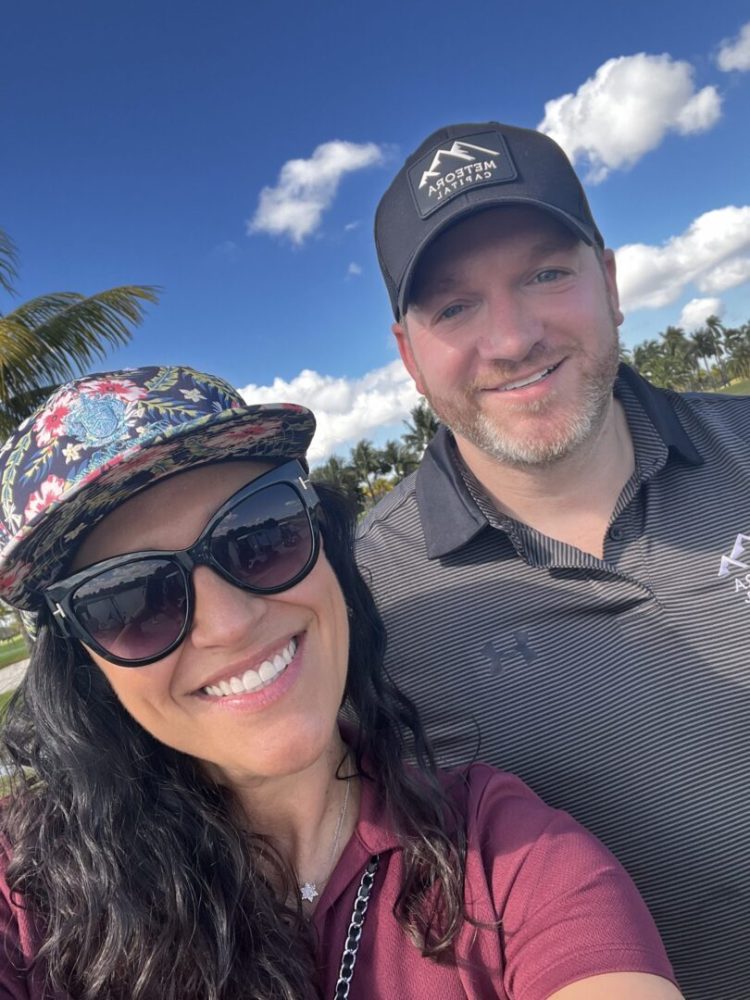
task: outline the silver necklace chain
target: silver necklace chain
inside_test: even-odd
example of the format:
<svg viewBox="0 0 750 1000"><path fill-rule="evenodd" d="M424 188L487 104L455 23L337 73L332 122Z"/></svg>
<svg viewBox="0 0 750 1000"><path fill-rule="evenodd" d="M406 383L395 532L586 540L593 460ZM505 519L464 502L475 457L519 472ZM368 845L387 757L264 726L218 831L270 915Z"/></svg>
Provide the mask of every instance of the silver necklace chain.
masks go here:
<svg viewBox="0 0 750 1000"><path fill-rule="evenodd" d="M330 853L325 877L320 882L321 886L325 883L332 873L348 804L352 779L346 779L346 790L343 805L338 820ZM313 902L320 894L318 887L318 881L306 881L298 886L302 901Z"/></svg>

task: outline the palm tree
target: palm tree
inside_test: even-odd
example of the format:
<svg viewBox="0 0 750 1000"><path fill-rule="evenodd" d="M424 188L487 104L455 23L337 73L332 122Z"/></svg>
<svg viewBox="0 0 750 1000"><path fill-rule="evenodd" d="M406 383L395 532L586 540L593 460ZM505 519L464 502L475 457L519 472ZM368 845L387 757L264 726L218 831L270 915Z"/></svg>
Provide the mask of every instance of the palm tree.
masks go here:
<svg viewBox="0 0 750 1000"><path fill-rule="evenodd" d="M369 440L361 439L351 451L351 464L357 476L359 482L370 502L374 503L377 498L377 492L375 488L376 478L388 470L384 467L382 456Z"/></svg>
<svg viewBox="0 0 750 1000"><path fill-rule="evenodd" d="M725 337L726 331L718 316L714 315L709 315L705 321L705 328L712 339L714 348L713 353L717 360L722 379L722 383L726 385L728 381L728 377L725 363L723 359L726 352L726 348Z"/></svg>
<svg viewBox="0 0 750 1000"><path fill-rule="evenodd" d="M661 367L664 354L663 345L652 338L634 346L631 353L633 366L639 373L653 381L657 381L657 376Z"/></svg>
<svg viewBox="0 0 750 1000"><path fill-rule="evenodd" d="M73 378L105 355L108 349L128 343L132 327L144 319L144 302L158 302L158 290L152 286L133 285L114 288L89 296L74 292L51 293L31 299L5 315L0 312L0 441L4 438L49 395L60 382ZM0 229L0 286L11 295L15 293L13 281L17 276L17 250L11 238Z"/></svg>
<svg viewBox="0 0 750 1000"><path fill-rule="evenodd" d="M690 338L696 357L704 359L707 376L710 372L710 366L707 359L715 356L715 347L713 335L705 327L694 330Z"/></svg>
<svg viewBox="0 0 750 1000"><path fill-rule="evenodd" d="M724 345L727 354L731 356L736 345L742 342L744 336L742 327L729 327L724 329Z"/></svg>
<svg viewBox="0 0 750 1000"><path fill-rule="evenodd" d="M419 465L419 460L414 451L402 441L387 440L381 451L382 465L393 473L395 481L399 482L411 473Z"/></svg>
<svg viewBox="0 0 750 1000"><path fill-rule="evenodd" d="M665 373L667 380L664 384L670 388L679 389L696 388L698 363L693 343L687 337L684 330L680 327L670 326L660 335L662 344L665 366Z"/></svg>
<svg viewBox="0 0 750 1000"><path fill-rule="evenodd" d="M0 286L12 295L14 291L13 282L17 276L17 273L15 265L17 260L17 248L9 235L0 229Z"/></svg>
<svg viewBox="0 0 750 1000"><path fill-rule="evenodd" d="M726 330L725 339L731 349L731 355L728 366L731 375L736 378L750 376L750 321L737 328Z"/></svg>
<svg viewBox="0 0 750 1000"><path fill-rule="evenodd" d="M407 431L403 436L404 443L415 452L418 458L422 456L428 444L437 431L439 423L434 413L425 399L420 399L419 403L410 411L411 421L404 421Z"/></svg>
<svg viewBox="0 0 750 1000"><path fill-rule="evenodd" d="M352 465L334 455L311 471L311 479L315 482L327 483L335 487L347 495L354 503L359 511L363 506L363 496L360 488L358 475Z"/></svg>

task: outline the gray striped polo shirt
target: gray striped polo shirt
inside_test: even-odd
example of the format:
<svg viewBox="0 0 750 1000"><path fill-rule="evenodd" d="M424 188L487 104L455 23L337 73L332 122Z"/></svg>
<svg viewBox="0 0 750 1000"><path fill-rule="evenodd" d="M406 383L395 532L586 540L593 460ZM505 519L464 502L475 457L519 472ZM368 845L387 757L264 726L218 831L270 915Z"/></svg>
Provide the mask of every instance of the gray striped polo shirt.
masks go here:
<svg viewBox="0 0 750 1000"><path fill-rule="evenodd" d="M416 473L397 486L364 521L357 554L384 617L389 637L387 664L392 677L417 704L441 763L450 765L475 757L518 774L551 804L568 810L611 848L632 875L654 915L688 1000L748 1000L750 985L750 398L707 394L682 395L657 389L623 366L614 389L626 412L635 447L636 471L615 504L601 560L546 536L496 511L477 483L462 474L449 431L441 427Z"/></svg>

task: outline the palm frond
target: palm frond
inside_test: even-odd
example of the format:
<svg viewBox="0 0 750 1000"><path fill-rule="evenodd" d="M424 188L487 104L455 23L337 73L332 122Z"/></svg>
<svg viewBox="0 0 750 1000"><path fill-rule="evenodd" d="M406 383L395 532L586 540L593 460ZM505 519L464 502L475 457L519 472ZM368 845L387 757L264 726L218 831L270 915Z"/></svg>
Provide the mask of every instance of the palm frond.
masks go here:
<svg viewBox="0 0 750 1000"><path fill-rule="evenodd" d="M132 326L141 323L145 314L145 304L158 302L159 290L153 286L134 285L115 288L90 296L69 292L54 293L35 298L21 305L5 316L0 316L0 440L7 436L21 420L35 410L59 383L75 377L106 355L108 349L125 344L130 340Z"/></svg>
<svg viewBox="0 0 750 1000"><path fill-rule="evenodd" d="M16 268L18 257L16 245L10 237L4 230L0 229L0 286L7 292L15 295L14 281L18 276Z"/></svg>
<svg viewBox="0 0 750 1000"><path fill-rule="evenodd" d="M0 319L0 392L3 379L2 369L13 369L16 377L16 388L36 386L41 381L55 383L72 378L105 356L108 349L126 344L131 337L130 326L139 324L144 316L144 304L158 302L158 289L152 286L122 286L87 297L73 292L52 293L30 300Z"/></svg>
<svg viewBox="0 0 750 1000"><path fill-rule="evenodd" d="M29 415L35 411L55 390L56 385L45 385L34 389L11 395L6 399L0 399L0 441L4 440L10 436L18 425Z"/></svg>

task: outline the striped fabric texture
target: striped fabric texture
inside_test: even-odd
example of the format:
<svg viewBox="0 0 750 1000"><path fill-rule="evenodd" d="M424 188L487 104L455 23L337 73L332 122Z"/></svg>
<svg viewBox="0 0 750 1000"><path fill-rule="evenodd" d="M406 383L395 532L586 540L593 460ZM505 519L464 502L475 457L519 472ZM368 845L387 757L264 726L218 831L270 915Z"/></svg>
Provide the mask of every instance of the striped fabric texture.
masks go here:
<svg viewBox="0 0 750 1000"><path fill-rule="evenodd" d="M378 602L389 633L387 664L391 676L418 705L442 765L478 759L518 774L552 805L566 809L602 839L629 871L652 910L687 1000L747 1000L750 996L750 397L679 395L654 388L625 368L616 385L634 440L637 468L614 509L601 560L499 515L478 484L461 466L448 431L442 427L415 474L399 485L367 518L360 532L358 558Z"/></svg>

